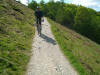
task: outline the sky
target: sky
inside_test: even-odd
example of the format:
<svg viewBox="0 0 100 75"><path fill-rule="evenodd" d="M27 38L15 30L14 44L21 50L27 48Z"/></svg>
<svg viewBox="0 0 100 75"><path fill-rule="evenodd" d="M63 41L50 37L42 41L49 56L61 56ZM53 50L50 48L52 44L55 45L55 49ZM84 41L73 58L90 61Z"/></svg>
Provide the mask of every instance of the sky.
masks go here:
<svg viewBox="0 0 100 75"><path fill-rule="evenodd" d="M83 6L95 9L96 11L100 11L100 0L65 0L66 3L70 3L78 5L83 5ZM22 3L27 5L27 0L21 0ZM40 2L42 0L36 0L34 1ZM45 0L43 1L48 2L50 0ZM58 1L60 0L56 0L54 1ZM30 1L31 1L32 0L30 0Z"/></svg>

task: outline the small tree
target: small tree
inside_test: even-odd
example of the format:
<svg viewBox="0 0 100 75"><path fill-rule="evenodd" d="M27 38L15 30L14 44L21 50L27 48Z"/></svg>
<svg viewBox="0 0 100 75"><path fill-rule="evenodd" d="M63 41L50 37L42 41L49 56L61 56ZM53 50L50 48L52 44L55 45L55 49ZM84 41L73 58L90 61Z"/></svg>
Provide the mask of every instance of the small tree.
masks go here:
<svg viewBox="0 0 100 75"><path fill-rule="evenodd" d="M91 32L91 16L87 8L82 6L80 6L77 11L75 18L75 22L74 26L76 30L84 35L89 36Z"/></svg>
<svg viewBox="0 0 100 75"><path fill-rule="evenodd" d="M40 5L44 5L45 4L44 0L41 0L40 3Z"/></svg>
<svg viewBox="0 0 100 75"><path fill-rule="evenodd" d="M28 7L34 10L36 10L36 9L38 5L38 3L34 0L32 0L32 2L28 4Z"/></svg>
<svg viewBox="0 0 100 75"><path fill-rule="evenodd" d="M43 11L45 4L44 0L42 0L40 1L40 5Z"/></svg>

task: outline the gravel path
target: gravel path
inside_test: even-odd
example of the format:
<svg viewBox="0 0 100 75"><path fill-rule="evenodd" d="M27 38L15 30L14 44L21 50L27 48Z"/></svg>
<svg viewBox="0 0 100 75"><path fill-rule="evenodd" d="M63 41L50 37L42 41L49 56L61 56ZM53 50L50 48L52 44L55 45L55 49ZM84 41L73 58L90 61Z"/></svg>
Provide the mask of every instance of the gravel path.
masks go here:
<svg viewBox="0 0 100 75"><path fill-rule="evenodd" d="M68 60L66 60L58 45L55 40L50 29L50 25L46 19L45 17L44 22L42 27L43 29L42 28L42 33L41 38L39 35L38 37L37 31L34 39L34 40L32 52L32 55L30 61L28 65L27 74L25 75L78 75L77 73L72 67L69 63Z"/></svg>

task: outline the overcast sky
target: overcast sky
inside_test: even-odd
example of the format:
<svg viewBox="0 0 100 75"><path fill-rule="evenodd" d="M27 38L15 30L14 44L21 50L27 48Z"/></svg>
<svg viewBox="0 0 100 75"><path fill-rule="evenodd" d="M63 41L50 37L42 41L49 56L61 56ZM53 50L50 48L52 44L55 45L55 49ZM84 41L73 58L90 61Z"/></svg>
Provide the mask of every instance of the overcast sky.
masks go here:
<svg viewBox="0 0 100 75"><path fill-rule="evenodd" d="M66 3L72 3L78 5L82 5L87 7L92 8L98 11L100 11L100 0L65 0ZM22 0L20 1L24 4L27 4L27 0ZM42 0L36 0L34 1L40 2ZM45 0L43 1L48 2L50 0ZM54 1L58 1L60 0L56 0ZM30 0L30 1L31 1L32 0Z"/></svg>

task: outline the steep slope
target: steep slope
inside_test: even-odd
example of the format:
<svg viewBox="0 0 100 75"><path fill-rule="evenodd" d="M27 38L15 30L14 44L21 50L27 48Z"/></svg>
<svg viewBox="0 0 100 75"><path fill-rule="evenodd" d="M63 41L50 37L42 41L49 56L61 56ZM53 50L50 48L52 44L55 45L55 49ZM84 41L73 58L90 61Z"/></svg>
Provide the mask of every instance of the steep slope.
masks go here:
<svg viewBox="0 0 100 75"><path fill-rule="evenodd" d="M81 75L100 75L100 45L99 45L85 37L84 37L73 31L69 29L68 28L56 23L53 21L49 19L48 20L51 24L51 28L53 33L54 33L56 39L59 44L60 47L65 55L70 61L70 62L76 69L80 74Z"/></svg>
<svg viewBox="0 0 100 75"><path fill-rule="evenodd" d="M19 3L14 0L0 0L0 75L23 75L24 71L25 71L27 62L28 62L30 50L31 50L31 46L32 40L34 33L34 29L32 25L33 25L34 21L33 11L20 3Z"/></svg>

